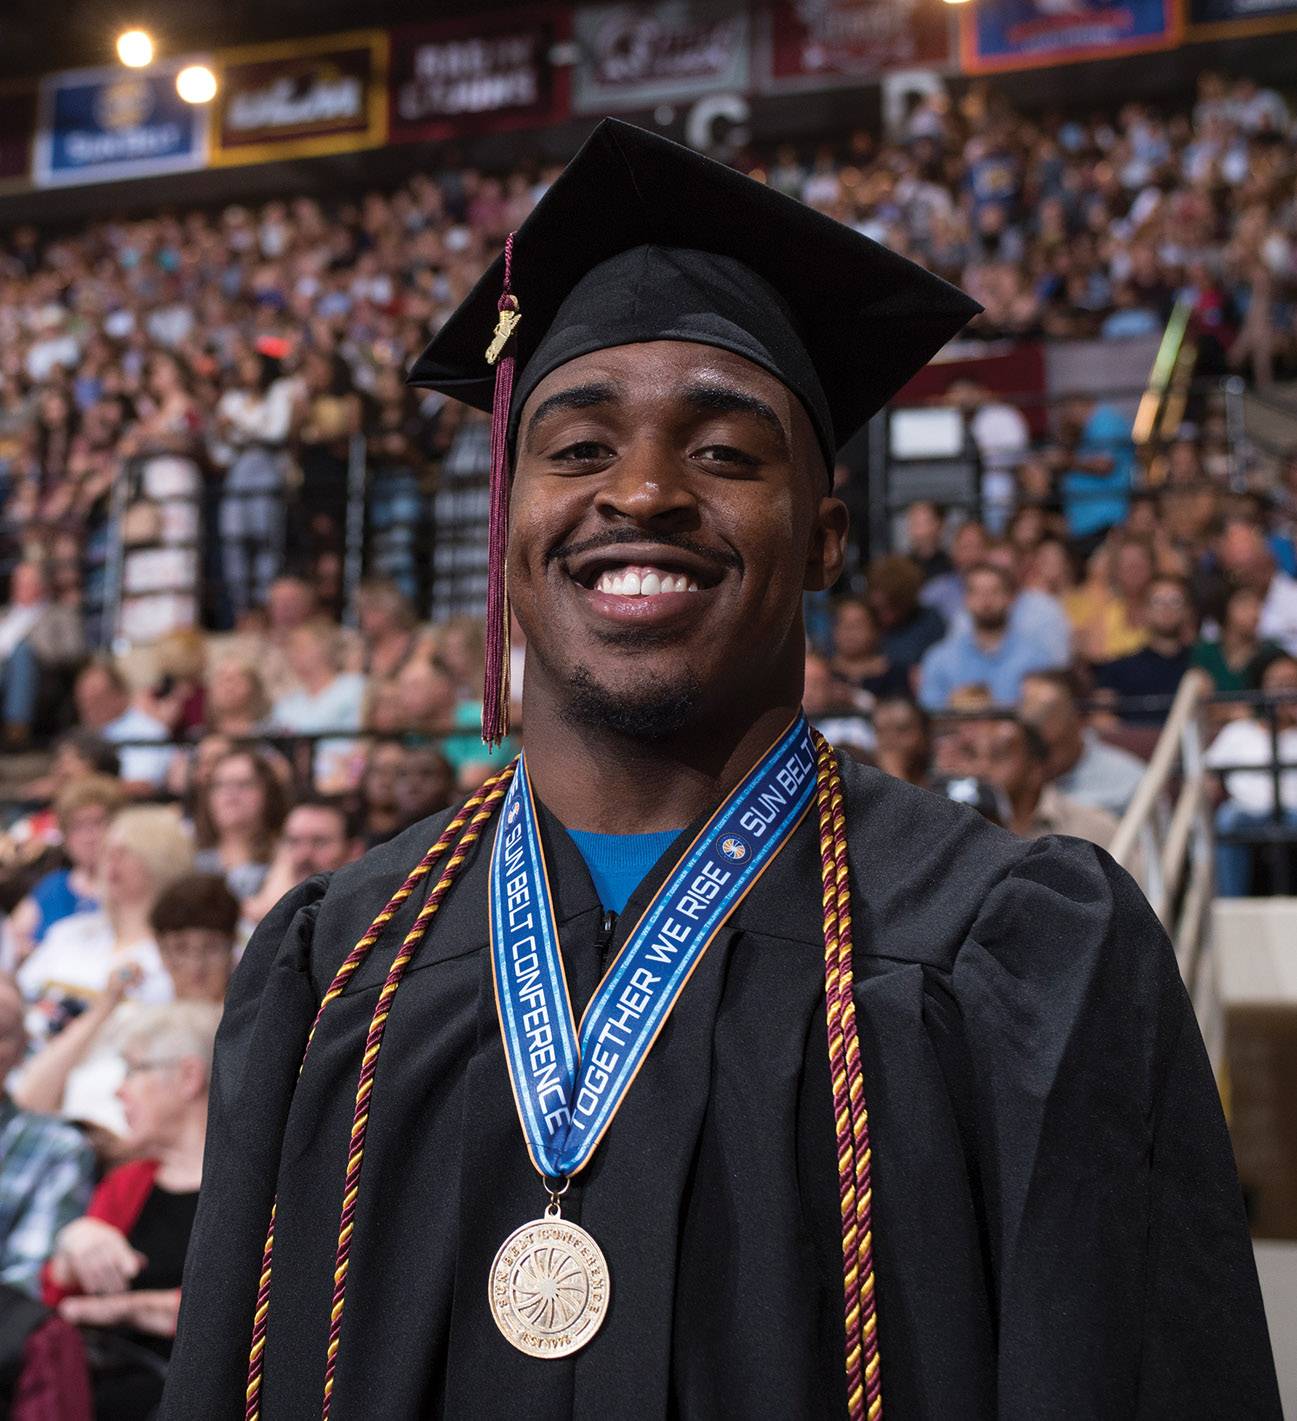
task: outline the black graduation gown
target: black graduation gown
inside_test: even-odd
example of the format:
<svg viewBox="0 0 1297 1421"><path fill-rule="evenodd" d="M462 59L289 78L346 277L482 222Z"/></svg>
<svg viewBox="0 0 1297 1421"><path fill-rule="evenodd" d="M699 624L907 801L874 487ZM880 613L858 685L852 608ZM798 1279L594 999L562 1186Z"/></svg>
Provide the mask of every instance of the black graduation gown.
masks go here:
<svg viewBox="0 0 1297 1421"><path fill-rule="evenodd" d="M960 806L849 762L844 765L855 924L856 998L873 1141L879 1328L885 1413L895 1419L1280 1417L1268 1337L1228 1136L1204 1049L1167 940L1132 881L1098 848L1068 839L1022 843ZM499 1243L546 1202L525 1151L502 1055L487 954L487 834L450 894L397 996L376 1076L332 1413L334 1421L525 1418L529 1421L844 1417L841 1248L825 1031L817 826L813 811L704 957L597 1154L563 1204L602 1244L613 1286L603 1331L571 1359L530 1360L499 1335L487 1309L487 1272ZM289 895L261 925L235 977L218 1043L205 1174L163 1415L169 1421L242 1417L246 1358L263 1236L274 1192L280 1202L262 1406L264 1421L318 1418L342 1177L362 1040L387 966L423 895L417 893L322 1022L300 1081L297 1067L316 1006L337 965L440 828L437 818ZM543 824L569 983L579 1012L599 977L601 910L579 853L552 819ZM621 916L627 927L671 860L670 851Z"/></svg>

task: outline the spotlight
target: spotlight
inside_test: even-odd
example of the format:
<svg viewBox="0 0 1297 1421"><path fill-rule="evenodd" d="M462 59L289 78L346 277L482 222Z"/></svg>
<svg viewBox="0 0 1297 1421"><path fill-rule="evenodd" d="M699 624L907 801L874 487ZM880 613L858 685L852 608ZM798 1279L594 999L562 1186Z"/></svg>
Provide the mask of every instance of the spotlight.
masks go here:
<svg viewBox="0 0 1297 1421"><path fill-rule="evenodd" d="M180 98L187 103L194 105L206 104L213 99L217 91L217 80L212 70L205 65L196 64L187 66L179 71L176 78L176 89Z"/></svg>
<svg viewBox="0 0 1297 1421"><path fill-rule="evenodd" d="M154 40L145 30L134 29L121 33L116 42L116 51L121 63L129 67L136 68L145 67L152 62L155 51Z"/></svg>

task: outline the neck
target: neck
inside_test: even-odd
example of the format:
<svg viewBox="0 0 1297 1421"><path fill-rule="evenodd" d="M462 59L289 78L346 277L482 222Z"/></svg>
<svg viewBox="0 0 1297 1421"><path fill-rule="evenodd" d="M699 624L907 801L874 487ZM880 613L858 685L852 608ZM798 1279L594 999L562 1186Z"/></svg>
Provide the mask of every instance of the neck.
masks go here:
<svg viewBox="0 0 1297 1421"><path fill-rule="evenodd" d="M1028 785L1011 797L1012 822L1010 826L1015 834L1024 835L1028 833L1038 806L1042 790L1039 785Z"/></svg>
<svg viewBox="0 0 1297 1421"><path fill-rule="evenodd" d="M203 1153L207 1119L206 1108L194 1110L184 1122L175 1140L157 1151L158 1167L156 1183L171 1192L180 1193L196 1191L201 1181Z"/></svg>
<svg viewBox="0 0 1297 1421"><path fill-rule="evenodd" d="M674 736L654 741L626 737L612 731L569 723L554 700L529 694L533 683L529 666L524 695L524 721L527 737L527 764L538 797L565 827L600 833L654 832L681 828L712 807L738 784L791 721L798 709L796 697L788 696L740 720L687 727Z"/></svg>
<svg viewBox="0 0 1297 1421"><path fill-rule="evenodd" d="M219 838L218 849L222 862L227 866L236 866L253 861L253 831L231 830L221 834Z"/></svg>
<svg viewBox="0 0 1297 1421"><path fill-rule="evenodd" d="M299 678L304 688L313 694L317 693L329 685L335 677L335 671L329 667L315 669L308 675Z"/></svg>
<svg viewBox="0 0 1297 1421"><path fill-rule="evenodd" d="M151 936L148 920L148 908L144 904L117 905L109 914L115 936L115 947L128 947Z"/></svg>
<svg viewBox="0 0 1297 1421"><path fill-rule="evenodd" d="M1148 648L1160 655L1170 657L1179 654L1182 649L1181 640L1176 636L1150 634L1147 641Z"/></svg>
<svg viewBox="0 0 1297 1421"><path fill-rule="evenodd" d="M997 628L991 629L982 628L974 625L973 630L973 639L980 648L990 653L998 649L1005 636L1007 627L1003 625Z"/></svg>

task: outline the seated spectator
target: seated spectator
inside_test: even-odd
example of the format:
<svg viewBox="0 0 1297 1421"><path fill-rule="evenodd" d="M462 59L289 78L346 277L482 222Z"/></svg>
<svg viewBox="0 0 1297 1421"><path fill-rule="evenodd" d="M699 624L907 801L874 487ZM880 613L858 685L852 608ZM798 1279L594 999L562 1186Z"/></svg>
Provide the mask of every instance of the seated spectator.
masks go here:
<svg viewBox="0 0 1297 1421"><path fill-rule="evenodd" d="M461 615L448 620L434 629L435 659L449 674L461 699L479 705L484 678L485 648L485 633L481 618Z"/></svg>
<svg viewBox="0 0 1297 1421"><path fill-rule="evenodd" d="M882 649L889 665L898 672L907 673L921 661L926 651L940 640L946 628L939 613L919 601L924 579L918 566L908 558L898 555L885 555L870 562L866 575L869 604L882 630Z"/></svg>
<svg viewBox="0 0 1297 1421"><path fill-rule="evenodd" d="M242 901L258 893L269 870L287 810L287 793L267 758L254 751L231 749L214 762L208 782L196 800L194 822L197 850L195 866L200 872L221 873L233 894Z"/></svg>
<svg viewBox="0 0 1297 1421"><path fill-rule="evenodd" d="M1037 729L1017 718L994 721L982 747L984 758L971 772L995 785L1004 796L1010 810L1004 826L1020 837L1030 839L1049 834L1065 834L1085 839L1107 848L1119 827L1117 818L1108 811L1072 800L1047 781L1049 750Z"/></svg>
<svg viewBox="0 0 1297 1421"><path fill-rule="evenodd" d="M95 1330L92 1371L97 1421L139 1421L158 1405L176 1327L184 1262L196 1208L201 1177L211 1062L219 1007L188 1001L161 1007L141 1019L124 1044L126 1071L120 1093L136 1159L109 1172L95 1191L85 1215L63 1227L45 1277L44 1299L68 1321Z"/></svg>
<svg viewBox="0 0 1297 1421"><path fill-rule="evenodd" d="M391 838L404 825L398 802L398 786L405 757L404 746L398 738L384 737L371 742L360 784L360 804L365 848L370 848Z"/></svg>
<svg viewBox="0 0 1297 1421"><path fill-rule="evenodd" d="M166 726L174 739L187 739L209 722L206 704L206 640L201 632L190 627L171 632L155 644L153 649L157 679L140 698L140 709Z"/></svg>
<svg viewBox="0 0 1297 1421"><path fill-rule="evenodd" d="M1218 772L1218 784L1225 797L1215 813L1218 836L1271 824L1282 824L1297 830L1297 770L1285 770L1280 773L1279 811L1276 815L1271 733L1268 725L1259 718L1237 718L1225 725L1207 751L1205 764ZM1216 845L1217 894L1227 898L1247 896L1251 885L1253 847L1246 843L1232 843L1218 837ZM1297 763L1297 695L1277 706L1278 748L1281 763ZM1262 674L1261 689L1268 692L1297 693L1297 658L1284 654L1271 661ZM1231 766L1257 766L1231 770Z"/></svg>
<svg viewBox="0 0 1297 1421"><path fill-rule="evenodd" d="M847 684L835 678L827 660L815 652L809 651L806 656L802 707L809 721L834 746L859 758L874 748L875 736L856 698L864 694L856 692Z"/></svg>
<svg viewBox="0 0 1297 1421"><path fill-rule="evenodd" d="M908 693L908 679L903 669L891 666L882 649L881 630L872 610L866 602L853 598L845 598L838 601L833 614L833 655L831 669L833 678L874 698Z"/></svg>
<svg viewBox="0 0 1297 1421"><path fill-rule="evenodd" d="M873 719L876 742L875 758L878 768L895 777L919 786L926 786L931 775L933 754L931 723L926 712L912 700L901 696L879 700L874 710Z"/></svg>
<svg viewBox="0 0 1297 1421"><path fill-rule="evenodd" d="M1219 544L1219 558L1224 573L1241 585L1249 587L1262 600L1257 630L1262 637L1277 644L1290 654L1297 654L1297 581L1277 569L1274 556L1261 529L1248 522L1233 519L1227 526Z"/></svg>
<svg viewBox="0 0 1297 1421"><path fill-rule="evenodd" d="M1096 682L1101 691L1118 702L1133 701L1154 702L1146 705L1117 705L1117 715L1128 724L1155 725L1164 720L1181 680L1189 668L1194 637L1193 614L1187 585L1182 578L1160 573L1151 583L1146 603L1147 644L1139 651L1095 667Z"/></svg>
<svg viewBox="0 0 1297 1421"><path fill-rule="evenodd" d="M340 670L343 647L337 629L326 623L312 623L293 632L286 644L286 658L300 688L276 700L271 719L277 729L307 735L361 729L366 684L363 675ZM322 792L351 789L349 765L355 750L355 740L337 737L318 740L314 753L313 773L316 789Z"/></svg>
<svg viewBox="0 0 1297 1421"><path fill-rule="evenodd" d="M129 994L145 1002L168 1001L173 993L153 939L149 916L159 892L192 866L193 850L176 814L164 807L142 806L122 810L110 825L105 845L99 894L100 906L95 912L76 914L52 925L41 944L20 967L17 980L30 1007L27 1022L29 1034L38 1046L65 1027L105 990L115 970L132 965L140 974Z"/></svg>
<svg viewBox="0 0 1297 1421"><path fill-rule="evenodd" d="M39 563L21 562L11 574L8 605L0 615L0 715L3 719L3 742L10 749L25 745L32 732L41 695L42 680L51 674L74 666L85 654L85 640L78 615L73 608L51 602L47 582Z"/></svg>
<svg viewBox="0 0 1297 1421"><path fill-rule="evenodd" d="M461 788L469 788L465 776L471 772L498 769L517 753L517 743L510 737L492 751L483 744L480 737L481 701L459 699L453 677L440 663L420 656L405 667L398 678L406 727L415 734L440 738L441 749L455 776L455 781Z"/></svg>
<svg viewBox="0 0 1297 1421"><path fill-rule="evenodd" d="M950 549L952 569L926 582L920 594L921 602L935 610L946 626L952 625L964 607L964 578L971 568L985 560L991 541L981 522L967 521L959 526L953 536Z"/></svg>
<svg viewBox="0 0 1297 1421"><path fill-rule="evenodd" d="M1135 467L1135 454L1129 418L1111 405L1100 403L1088 394L1074 394L1064 401L1060 410L1060 443L1052 462L1060 473L1064 508L1069 534L1084 555L1126 516Z"/></svg>
<svg viewBox="0 0 1297 1421"><path fill-rule="evenodd" d="M402 667L418 653L422 639L413 607L394 581L382 578L369 578L361 583L357 597L358 638L356 663L350 668L377 680L385 680L398 674Z"/></svg>
<svg viewBox="0 0 1297 1421"><path fill-rule="evenodd" d="M1191 651L1191 663L1205 671L1211 677L1215 690L1220 693L1257 689L1265 666L1283 651L1275 643L1261 638L1259 631L1261 600L1252 588L1239 585L1228 594L1218 639L1211 641L1199 639Z"/></svg>
<svg viewBox="0 0 1297 1421"><path fill-rule="evenodd" d="M1121 537L1091 558L1102 579L1090 581L1069 603L1068 611L1075 625L1077 650L1082 659L1094 663L1110 661L1130 655L1144 646L1147 636L1145 621L1146 603L1157 568L1151 544L1139 538Z"/></svg>
<svg viewBox="0 0 1297 1421"><path fill-rule="evenodd" d="M1070 800L1104 809L1119 818L1126 810L1147 768L1144 762L1126 751L1103 742L1092 728L1086 726L1070 675L1065 672L1030 673L1023 678L1019 707L1021 718L1036 729L1046 744L1049 757L1046 764L1047 779Z"/></svg>
<svg viewBox="0 0 1297 1421"><path fill-rule="evenodd" d="M905 513L905 531L906 553L921 571L925 585L952 572L955 566L944 545L946 515L944 508L931 500L919 500L907 506Z"/></svg>
<svg viewBox="0 0 1297 1421"><path fill-rule="evenodd" d="M261 890L243 905L245 919L254 924L260 921L283 895L312 876L331 873L359 857L364 847L353 815L342 802L321 797L298 801L287 816L274 863Z"/></svg>
<svg viewBox="0 0 1297 1421"><path fill-rule="evenodd" d="M76 1129L50 1116L20 1109L3 1085L27 1052L27 1037L23 1022L24 1004L15 981L0 974L0 1283L39 1297L41 1269L50 1256L60 1229L81 1213L90 1197L94 1162L92 1152Z"/></svg>
<svg viewBox="0 0 1297 1421"><path fill-rule="evenodd" d="M1058 665L1057 658L1046 646L1010 625L1016 595L1012 578L1003 568L987 562L970 569L966 582L966 605L970 626L955 630L924 656L919 679L919 700L928 710L944 709L957 689L974 683L986 686L997 704L1012 704L1017 698L1020 682L1026 673Z"/></svg>
<svg viewBox="0 0 1297 1421"><path fill-rule="evenodd" d="M125 1073L122 1045L151 1006L124 998L139 978L138 967L118 968L94 1003L24 1065L16 1092L23 1107L47 1111L96 1128L107 1152L119 1153L129 1132L118 1092ZM232 973L240 906L218 874L190 873L179 877L160 894L150 914L150 922L176 1001L196 1001L221 1006Z"/></svg>
<svg viewBox="0 0 1297 1421"><path fill-rule="evenodd" d="M1028 560L1023 580L1024 591L1029 589L1045 593L1059 603L1074 635L1075 624L1068 610L1069 601L1076 589L1075 571L1071 556L1062 540L1051 536L1041 540Z"/></svg>
<svg viewBox="0 0 1297 1421"><path fill-rule="evenodd" d="M216 662L208 676L206 706L206 731L236 738L247 738L259 735L267 728L271 707L257 668L251 662L227 656Z"/></svg>
<svg viewBox="0 0 1297 1421"><path fill-rule="evenodd" d="M113 745L120 746L121 779L126 793L139 797L155 794L165 783L173 751L166 747L153 748L145 742L166 742L169 738L168 727L131 704L130 692L125 678L113 662L99 659L86 667L76 679L74 696L81 728L91 732Z"/></svg>
<svg viewBox="0 0 1297 1421"><path fill-rule="evenodd" d="M989 543L985 561L1004 569L1017 589L1011 614L1011 631L1035 642L1046 649L1056 665L1067 665L1071 658L1073 629L1061 601L1052 594L1037 587L1025 586L1021 575L1023 556L1008 540L998 539ZM968 616L966 608L956 620L955 626L968 626Z"/></svg>
<svg viewBox="0 0 1297 1421"><path fill-rule="evenodd" d="M407 747L398 783L397 798L403 829L443 810L453 802L456 790L455 772L448 759L437 746L429 744L414 744Z"/></svg>
<svg viewBox="0 0 1297 1421"><path fill-rule="evenodd" d="M52 870L37 881L28 897L16 907L9 923L17 940L19 961L40 944L53 924L76 913L90 912L98 907L97 893L102 853L109 824L125 801L118 783L106 777L92 776L68 786L56 801L55 808L68 866Z"/></svg>

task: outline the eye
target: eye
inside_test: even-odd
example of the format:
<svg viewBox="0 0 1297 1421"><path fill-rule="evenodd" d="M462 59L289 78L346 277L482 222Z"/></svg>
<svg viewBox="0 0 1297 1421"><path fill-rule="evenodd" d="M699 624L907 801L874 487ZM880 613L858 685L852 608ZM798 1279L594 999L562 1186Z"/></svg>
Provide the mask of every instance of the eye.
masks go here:
<svg viewBox="0 0 1297 1421"><path fill-rule="evenodd" d="M702 447L691 456L703 462L749 468L759 467L761 461L753 455L732 446L718 444Z"/></svg>
<svg viewBox="0 0 1297 1421"><path fill-rule="evenodd" d="M592 440L585 440L574 443L559 450L551 456L552 462L565 463L583 463L596 462L609 456L612 452L607 446Z"/></svg>

